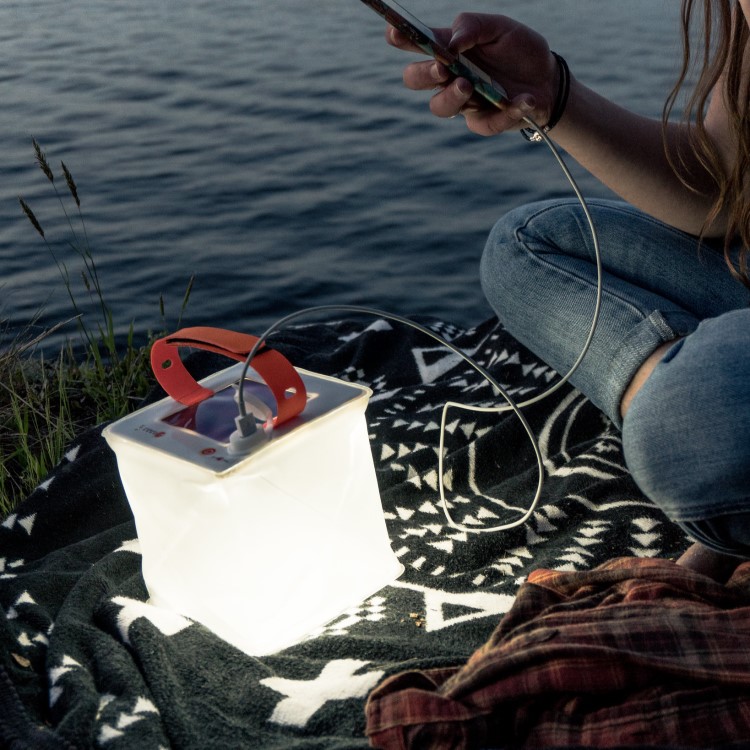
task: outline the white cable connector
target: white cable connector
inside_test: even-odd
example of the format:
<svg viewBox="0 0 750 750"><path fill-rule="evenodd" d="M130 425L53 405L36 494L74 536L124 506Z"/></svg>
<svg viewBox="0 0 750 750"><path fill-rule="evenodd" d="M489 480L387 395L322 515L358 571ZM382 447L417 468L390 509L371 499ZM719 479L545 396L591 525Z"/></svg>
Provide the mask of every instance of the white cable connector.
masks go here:
<svg viewBox="0 0 750 750"><path fill-rule="evenodd" d="M238 416L234 419L237 429L230 434L228 450L230 454L237 455L249 453L259 444L265 442L268 438L263 430L259 430L254 417L250 415L242 416Z"/></svg>
<svg viewBox="0 0 750 750"><path fill-rule="evenodd" d="M266 404L254 395L242 393L244 408L235 419L236 430L229 437L229 452L235 455L249 453L259 445L269 440L273 429L273 412ZM235 395L235 401L239 404L240 390L238 386Z"/></svg>

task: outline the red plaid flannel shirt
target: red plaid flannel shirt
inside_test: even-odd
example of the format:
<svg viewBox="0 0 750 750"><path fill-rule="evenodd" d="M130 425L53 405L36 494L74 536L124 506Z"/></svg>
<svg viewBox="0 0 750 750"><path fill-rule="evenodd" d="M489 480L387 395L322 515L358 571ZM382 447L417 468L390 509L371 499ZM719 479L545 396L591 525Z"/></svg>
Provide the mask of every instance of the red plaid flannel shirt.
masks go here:
<svg viewBox="0 0 750 750"><path fill-rule="evenodd" d="M461 668L407 672L391 677L372 692L365 710L371 746L391 750L410 748L536 748L644 746L714 748L744 740L750 749L750 562L740 565L726 586L665 560L621 558L587 572L565 573L536 570L521 588L516 601L490 638Z"/></svg>

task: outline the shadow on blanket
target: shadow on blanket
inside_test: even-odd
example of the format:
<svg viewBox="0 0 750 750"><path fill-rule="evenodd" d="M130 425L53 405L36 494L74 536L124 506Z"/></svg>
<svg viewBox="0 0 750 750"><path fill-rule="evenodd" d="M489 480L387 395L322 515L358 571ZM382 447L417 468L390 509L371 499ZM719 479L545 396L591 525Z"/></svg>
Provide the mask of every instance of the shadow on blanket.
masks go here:
<svg viewBox="0 0 750 750"><path fill-rule="evenodd" d="M659 702L663 684L703 679L706 700L747 689L740 674L730 688L707 673L652 670L654 657L637 656L637 629L622 617L620 637L588 651L573 641L566 652L562 624L548 640L525 614L544 604L560 616L587 617L588 610L624 613L668 600L682 634L700 632L693 598L684 618L677 592L650 580L665 564L635 566L650 595L640 603L637 584L618 583L621 601L599 610L608 600L585 582L627 575L626 562L590 575L586 571L621 555L642 560L675 556L688 545L684 535L638 493L623 464L618 433L577 391L567 387L527 412L544 454L547 479L541 503L528 524L503 534L470 535L448 526L437 503L437 454L439 413L445 400L492 404L491 390L458 358L415 333L383 322L343 322L288 330L271 342L300 367L367 384L375 391L367 413L373 454L392 546L407 570L399 580L287 651L259 659L243 655L198 624L147 603L134 524L119 481L114 458L97 429L81 437L44 483L0 527L0 746L23 748L327 748L367 748L365 701L380 683L369 706L370 732L387 731L403 702L394 698L394 687L416 678L419 690L441 691L453 701L471 701L485 733L478 747L517 747L525 740L545 742L549 711L580 718L592 705L621 704L630 690L653 691L640 726L646 732L621 737L611 728L610 746L672 742L664 727L678 726L686 704ZM448 423L446 478L455 519L476 528L509 520L506 498L519 506L531 499L536 483L535 461L523 429L515 418L457 413ZM476 358L518 397L543 391L556 376L492 320L468 332L434 321L432 327ZM502 722L487 721L485 688L494 682L533 694L534 675L545 673L532 659L558 647L573 659L559 673L560 696L504 709ZM705 605L708 623L729 623L747 590L738 584ZM190 364L197 378L227 365L211 355L195 355ZM543 568L558 572L534 574L530 606L525 593L495 632L531 572ZM522 645L510 659L519 668L515 674L492 661L513 643ZM733 715L737 731L746 731L749 707L738 700ZM559 746L594 743L573 730ZM727 729L723 719L704 722L704 730ZM619 686L605 693L605 675ZM481 648L463 672L453 673ZM738 627L730 638L748 640Z"/></svg>

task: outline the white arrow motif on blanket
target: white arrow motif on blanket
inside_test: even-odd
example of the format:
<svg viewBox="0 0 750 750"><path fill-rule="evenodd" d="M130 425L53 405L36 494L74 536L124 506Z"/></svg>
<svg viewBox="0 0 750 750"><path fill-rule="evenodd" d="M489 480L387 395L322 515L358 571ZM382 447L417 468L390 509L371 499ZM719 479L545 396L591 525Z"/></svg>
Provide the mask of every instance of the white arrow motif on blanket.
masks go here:
<svg viewBox="0 0 750 750"><path fill-rule="evenodd" d="M420 376L424 384L431 383L460 364L464 362L463 358L459 355L450 351L446 352L446 347L438 346L440 347L420 348L413 349L412 353L419 371ZM464 353L472 358L480 348L478 347L473 350L467 351ZM432 361L428 362L427 354L440 356L431 357Z"/></svg>
<svg viewBox="0 0 750 750"><path fill-rule="evenodd" d="M149 716L159 715L159 712L155 705L147 698L141 696L136 699L135 705L132 711L120 711L116 724L103 724L100 730L98 738L100 744L104 744L122 737L130 726L141 721ZM114 696L106 695L100 702L97 718L99 718L102 710L115 699Z"/></svg>
<svg viewBox="0 0 750 750"><path fill-rule="evenodd" d="M391 585L395 587L412 590L423 594L425 599L426 631L434 631L483 617L503 615L509 611L515 599L513 595L499 594L479 591L466 593L453 593L398 581L394 581ZM450 618L446 617L444 610L445 605L469 609L474 611Z"/></svg>
<svg viewBox="0 0 750 750"><path fill-rule="evenodd" d="M312 716L329 701L364 697L381 679L385 673L380 671L358 675L354 672L370 663L366 661L343 659L328 663L318 677L313 680L296 680L274 677L261 680L261 684L287 697L279 702L270 718L271 722L281 725L300 728L304 727Z"/></svg>
<svg viewBox="0 0 750 750"><path fill-rule="evenodd" d="M125 643L130 644L129 635L129 630L134 621L142 617L147 619L164 635L171 636L192 625L192 621L170 610L154 606L144 602L124 597L114 597L111 601L122 608L117 617L117 626Z"/></svg>
<svg viewBox="0 0 750 750"><path fill-rule="evenodd" d="M63 688L57 684L62 677L74 669L83 669L81 663L68 655L64 655L58 667L51 668L49 671L49 705L53 706L62 694Z"/></svg>
<svg viewBox="0 0 750 750"><path fill-rule="evenodd" d="M30 535L36 518L37 513L33 513L20 519L17 514L10 514L1 525L3 527L12 530L16 524L22 527L28 535Z"/></svg>
<svg viewBox="0 0 750 750"><path fill-rule="evenodd" d="M348 342L352 341L366 333L372 331L389 331L393 330L392 326L387 320L381 319L377 319L366 328L361 331L356 331L350 334L346 334L339 336L339 340L343 342Z"/></svg>

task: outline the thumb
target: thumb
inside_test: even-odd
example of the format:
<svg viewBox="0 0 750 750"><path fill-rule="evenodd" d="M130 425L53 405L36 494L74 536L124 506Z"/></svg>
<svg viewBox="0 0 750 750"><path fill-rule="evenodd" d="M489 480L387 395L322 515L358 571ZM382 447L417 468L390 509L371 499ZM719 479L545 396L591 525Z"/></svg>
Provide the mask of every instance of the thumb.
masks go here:
<svg viewBox="0 0 750 750"><path fill-rule="evenodd" d="M455 53L462 53L476 45L480 29L480 25L478 19L468 14L461 14L456 19L452 28L452 35L448 45L449 50Z"/></svg>
<svg viewBox="0 0 750 750"><path fill-rule="evenodd" d="M464 30L460 29L454 31L449 42L448 47L449 50L454 53L462 53L469 49L473 46L473 42L469 40L467 35Z"/></svg>

